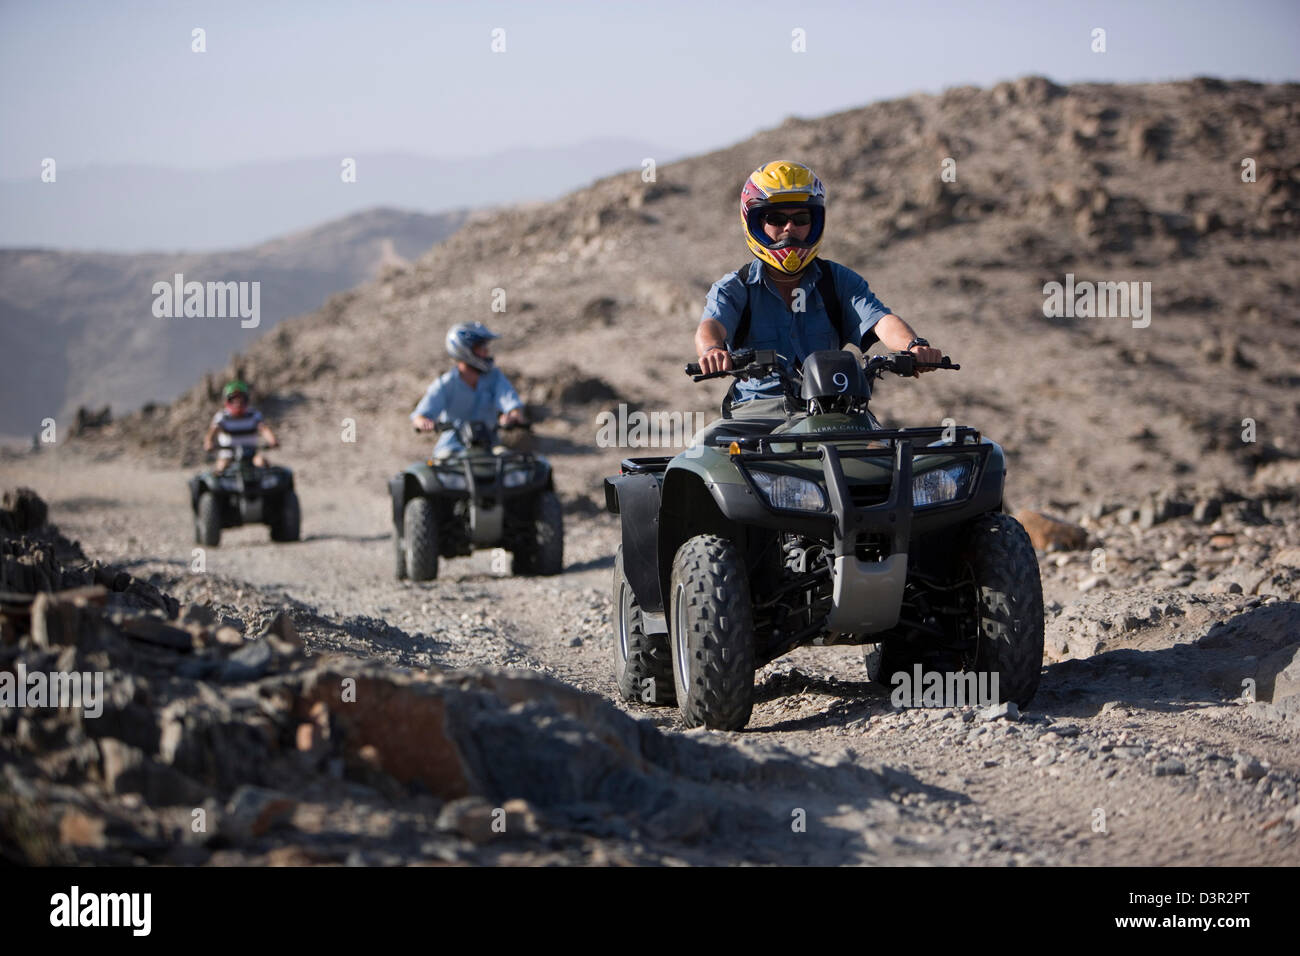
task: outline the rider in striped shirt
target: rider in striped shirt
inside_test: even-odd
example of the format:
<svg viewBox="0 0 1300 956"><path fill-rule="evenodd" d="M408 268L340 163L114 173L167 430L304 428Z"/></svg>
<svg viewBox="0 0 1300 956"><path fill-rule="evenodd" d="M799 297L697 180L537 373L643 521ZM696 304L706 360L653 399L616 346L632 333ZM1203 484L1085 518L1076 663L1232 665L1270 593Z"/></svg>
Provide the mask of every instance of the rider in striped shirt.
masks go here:
<svg viewBox="0 0 1300 956"><path fill-rule="evenodd" d="M222 410L216 413L204 439L204 449L209 452L219 445L218 459L214 471L222 472L233 459L235 447L243 447L253 452L253 464L259 467L265 467L267 462L258 450L259 436L265 439L268 447L277 448L279 442L259 411L249 407L249 386L242 381L232 380L223 389L224 405Z"/></svg>

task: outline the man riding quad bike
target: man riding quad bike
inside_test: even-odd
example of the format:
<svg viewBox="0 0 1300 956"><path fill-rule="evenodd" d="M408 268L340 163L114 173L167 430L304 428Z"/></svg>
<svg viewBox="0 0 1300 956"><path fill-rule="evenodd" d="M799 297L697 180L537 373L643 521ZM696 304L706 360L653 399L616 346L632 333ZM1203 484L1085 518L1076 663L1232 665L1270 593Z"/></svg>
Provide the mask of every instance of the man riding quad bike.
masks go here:
<svg viewBox="0 0 1300 956"><path fill-rule="evenodd" d="M696 437L696 445L674 458L627 459L619 477L606 480L607 508L622 515L623 538L614 573L617 634L614 663L621 692L627 698L678 704L688 725L740 729L751 716L754 669L803 644L870 644L869 673L878 681L910 668L997 671L1002 695L1025 705L1036 689L1042 652L1042 611L1036 557L1022 528L1001 512L1004 459L1000 448L970 428L882 430L868 409L872 381L886 370L908 376L955 366L880 301L861 274L819 257L827 222L826 188L810 168L781 159L755 169L740 189L740 220L752 260L712 285L695 336L700 378L735 377L719 418ZM896 353L860 365L845 344L866 352L877 340Z"/></svg>
<svg viewBox="0 0 1300 956"><path fill-rule="evenodd" d="M459 450L410 465L388 482L393 509L396 576L422 582L437 578L439 557L469 556L476 549L501 548L512 552L512 573L519 575L555 575L563 570L563 518L560 502L554 491L551 468L546 458L497 446L494 430L484 422L459 422L443 425L444 431L455 431ZM502 429L528 429L528 424L509 424Z"/></svg>
<svg viewBox="0 0 1300 956"><path fill-rule="evenodd" d="M555 493L550 463L542 456L497 446L497 429L529 431L521 400L492 359L489 342L498 337L479 323L454 325L447 335L446 347L456 366L433 382L410 418L417 431L441 433L432 457L410 466L389 481L394 523L395 569L397 577L421 581L437 578L438 557L468 556L476 549L499 547L512 552L513 574L558 575L563 569L563 523L561 505Z"/></svg>
<svg viewBox="0 0 1300 956"><path fill-rule="evenodd" d="M869 678L887 685L895 673L945 672L996 675L1000 697L1026 707L1038 685L1043 653L1043 608L1036 554L1022 526L1001 511L1006 460L1000 447L969 427L881 429L868 410L872 381L887 371L913 377L919 364L910 352L871 357L863 367L849 351L823 350L808 355L799 374L772 350L729 352L730 369L701 375L698 364L686 367L697 381L724 376L776 374L799 412L770 432L721 434L674 457L626 459L619 476L605 479L607 509L621 516L622 538L614 569L616 681L625 699L664 704L676 702L687 725L733 730L744 728L752 713L754 670L801 645L866 644ZM945 357L934 368L958 368Z"/></svg>
<svg viewBox="0 0 1300 956"><path fill-rule="evenodd" d="M272 541L297 541L300 537L300 509L291 469L270 465L261 454L261 450L279 447L274 434L259 412L249 405L249 385L234 379L223 388L224 407L214 417L204 439L204 450L217 453L214 468L192 478L189 483L196 542L205 546L219 546L222 528L259 523L269 524Z"/></svg>

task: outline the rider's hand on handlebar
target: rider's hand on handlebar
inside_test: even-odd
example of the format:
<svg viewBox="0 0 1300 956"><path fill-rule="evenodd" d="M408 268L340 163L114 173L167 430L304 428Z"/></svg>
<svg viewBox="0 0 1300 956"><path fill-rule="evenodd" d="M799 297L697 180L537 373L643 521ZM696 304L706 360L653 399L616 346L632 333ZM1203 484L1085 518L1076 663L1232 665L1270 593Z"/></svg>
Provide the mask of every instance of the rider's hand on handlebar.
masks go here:
<svg viewBox="0 0 1300 956"><path fill-rule="evenodd" d="M434 421L425 416L419 415L412 418L413 427L418 431L423 432L433 431L436 426Z"/></svg>
<svg viewBox="0 0 1300 956"><path fill-rule="evenodd" d="M711 374L716 372L727 371L733 369L730 353L724 348L712 348L705 352L701 357L699 362L702 374Z"/></svg>
<svg viewBox="0 0 1300 956"><path fill-rule="evenodd" d="M526 424L526 420L522 408L517 407L499 416L499 422L500 426L520 425Z"/></svg>
<svg viewBox="0 0 1300 956"><path fill-rule="evenodd" d="M938 364L942 362L943 354L941 350L930 346L918 345L909 350L914 357L917 363L929 363ZM933 367L918 367L914 373L913 378L923 373L935 371Z"/></svg>

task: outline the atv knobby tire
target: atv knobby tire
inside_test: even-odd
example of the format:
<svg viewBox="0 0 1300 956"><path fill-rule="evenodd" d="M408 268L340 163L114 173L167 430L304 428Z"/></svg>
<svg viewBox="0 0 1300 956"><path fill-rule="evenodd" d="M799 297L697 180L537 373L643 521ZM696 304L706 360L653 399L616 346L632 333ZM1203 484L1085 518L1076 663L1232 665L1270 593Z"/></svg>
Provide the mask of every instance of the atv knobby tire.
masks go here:
<svg viewBox="0 0 1300 956"><path fill-rule="evenodd" d="M300 537L300 503L295 491L289 491L283 498L271 524L271 540L278 542L298 541Z"/></svg>
<svg viewBox="0 0 1300 956"><path fill-rule="evenodd" d="M557 575L563 571L563 516L561 503L554 492L546 491L537 496L533 521L533 537L513 555L512 572L517 575Z"/></svg>
<svg viewBox="0 0 1300 956"><path fill-rule="evenodd" d="M214 547L219 546L222 527L221 511L219 503L215 495L210 492L203 492L199 498L195 521L197 543L204 546Z"/></svg>
<svg viewBox="0 0 1300 956"><path fill-rule="evenodd" d="M1040 574L1035 550L1025 529L1012 516L991 512L975 520L965 530L960 553L975 582L978 625L978 642L971 669L977 672L998 673L999 700L1014 701L1022 710L1032 700L1040 679L1044 649L1044 616Z"/></svg>
<svg viewBox="0 0 1300 956"><path fill-rule="evenodd" d="M736 547L726 539L712 535L699 535L686 541L676 553L671 576L670 641L675 692L680 711L687 726L729 730L743 729L752 714L755 662L750 589L744 564Z"/></svg>
<svg viewBox="0 0 1300 956"><path fill-rule="evenodd" d="M429 499L422 497L415 497L406 502L403 513L403 541L405 545L405 566L409 578L414 581L424 581L436 579L438 570L438 531L433 506Z"/></svg>
<svg viewBox="0 0 1300 956"><path fill-rule="evenodd" d="M615 556L612 590L615 614L614 629L614 672L620 694L624 700L657 705L671 705L676 703L669 638L664 634L649 635L645 631L642 612L625 574L621 544Z"/></svg>

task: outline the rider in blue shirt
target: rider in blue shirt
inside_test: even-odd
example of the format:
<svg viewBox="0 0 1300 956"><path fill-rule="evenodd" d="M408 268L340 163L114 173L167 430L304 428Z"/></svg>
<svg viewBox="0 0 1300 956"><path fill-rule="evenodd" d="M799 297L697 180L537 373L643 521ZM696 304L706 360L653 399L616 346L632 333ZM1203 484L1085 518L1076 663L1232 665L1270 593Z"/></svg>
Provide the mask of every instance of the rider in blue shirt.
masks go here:
<svg viewBox="0 0 1300 956"><path fill-rule="evenodd" d="M799 274L797 288L803 290L803 313L788 308L782 282L768 275L761 261L755 261L717 281L709 291L703 316L724 326L726 340L733 340L746 301L751 309L751 323L745 347L773 350L799 364L813 351L842 347L816 284L828 268L841 301L845 339L856 344L874 340L874 327L891 312L872 292L866 280L845 266L815 259ZM757 398L778 398L782 395L779 379L771 375L767 379L739 381L733 409L738 410L741 403Z"/></svg>
<svg viewBox="0 0 1300 956"><path fill-rule="evenodd" d="M410 417L415 428L425 432L434 430L437 422L455 422L474 421L504 424L521 424L525 422L523 403L501 370L493 365L489 342L500 337L479 323L466 323L455 326L447 333L446 348L457 365L431 384ZM456 430L443 431L435 447L435 456L444 457L464 448Z"/></svg>
<svg viewBox="0 0 1300 956"><path fill-rule="evenodd" d="M757 260L713 284L694 338L703 373L731 369L730 348L774 349L793 365L800 365L813 350L838 349L851 342L865 351L877 340L891 350L912 352L919 362L939 362L943 355L875 297L866 280L850 269L817 258L825 227L825 187L812 171L802 164L780 160L760 166L745 182L741 196L741 217L747 245ZM795 411L786 407L778 377L774 375L764 379L737 382L730 411L731 416L770 431ZM828 268L840 306L838 321L833 321L818 285ZM726 419L720 419L699 435L696 442L708 442L718 430L725 430ZM745 330L739 329L746 310L749 315Z"/></svg>

